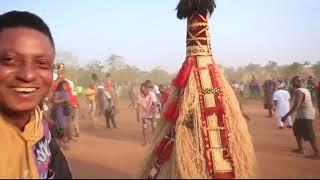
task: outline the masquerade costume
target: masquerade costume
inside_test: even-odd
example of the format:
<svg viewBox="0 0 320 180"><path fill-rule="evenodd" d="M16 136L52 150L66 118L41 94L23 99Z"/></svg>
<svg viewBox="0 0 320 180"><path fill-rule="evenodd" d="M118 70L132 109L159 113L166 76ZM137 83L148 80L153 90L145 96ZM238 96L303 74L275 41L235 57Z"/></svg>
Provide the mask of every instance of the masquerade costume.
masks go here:
<svg viewBox="0 0 320 180"><path fill-rule="evenodd" d="M156 131L145 161L140 172L140 178L233 178L249 178L254 176L255 160L255 155L246 121L243 117L236 97L232 88L224 76L219 70L212 55L208 23L209 16L213 11L215 7L214 1L210 0L180 0L177 9L179 19L187 18L187 44L186 59L176 77L173 81L174 90L170 98L164 107L161 121Z"/></svg>

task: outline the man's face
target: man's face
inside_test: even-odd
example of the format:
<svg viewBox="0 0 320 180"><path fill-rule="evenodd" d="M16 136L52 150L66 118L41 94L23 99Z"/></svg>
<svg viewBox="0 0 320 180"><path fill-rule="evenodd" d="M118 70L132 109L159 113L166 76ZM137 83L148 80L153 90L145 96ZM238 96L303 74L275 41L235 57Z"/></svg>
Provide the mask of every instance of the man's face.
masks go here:
<svg viewBox="0 0 320 180"><path fill-rule="evenodd" d="M295 88L300 88L301 86L302 81L301 78L295 78L292 82L292 87Z"/></svg>
<svg viewBox="0 0 320 180"><path fill-rule="evenodd" d="M24 28L7 28L0 31L0 109L4 109L13 112L19 112L32 111L48 93L52 84L53 74L53 63L55 54L53 46L47 36L40 32L28 28Z"/></svg>
<svg viewBox="0 0 320 180"><path fill-rule="evenodd" d="M146 83L147 88L149 89L153 89L153 86L151 82L147 82L149 83Z"/></svg>
<svg viewBox="0 0 320 180"><path fill-rule="evenodd" d="M60 74L59 76L59 80L64 80L64 74Z"/></svg>
<svg viewBox="0 0 320 180"><path fill-rule="evenodd" d="M69 85L68 83L64 83L63 85L63 89L64 91L68 91Z"/></svg>
<svg viewBox="0 0 320 180"><path fill-rule="evenodd" d="M141 93L145 95L149 94L148 93L148 91L147 87L143 86L141 88Z"/></svg>
<svg viewBox="0 0 320 180"><path fill-rule="evenodd" d="M159 89L160 93L164 93L165 91L165 87L164 86L160 86Z"/></svg>

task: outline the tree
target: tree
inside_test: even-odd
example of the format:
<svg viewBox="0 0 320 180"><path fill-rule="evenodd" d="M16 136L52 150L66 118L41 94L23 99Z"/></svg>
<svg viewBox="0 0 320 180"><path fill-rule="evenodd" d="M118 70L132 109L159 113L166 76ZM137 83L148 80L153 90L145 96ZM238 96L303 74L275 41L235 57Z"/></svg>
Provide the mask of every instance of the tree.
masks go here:
<svg viewBox="0 0 320 180"><path fill-rule="evenodd" d="M58 51L56 55L55 63L63 63L65 66L65 76L66 78L71 80L74 81L76 80L79 73L78 72L79 68L80 68L78 60L78 57L72 53L68 51Z"/></svg>
<svg viewBox="0 0 320 180"><path fill-rule="evenodd" d="M128 68L129 65L125 62L123 57L121 56L116 55L112 54L108 59L106 59L107 70L108 72L110 71L114 71L126 68Z"/></svg>
<svg viewBox="0 0 320 180"><path fill-rule="evenodd" d="M149 72L147 77L155 83L158 84L170 82L173 77L165 70L160 67L157 67L155 68Z"/></svg>
<svg viewBox="0 0 320 180"><path fill-rule="evenodd" d="M268 74L273 78L275 79L279 77L280 76L278 70L278 66L277 62L273 61L268 61L268 62L265 66L264 68L266 72L266 74Z"/></svg>
<svg viewBox="0 0 320 180"><path fill-rule="evenodd" d="M246 71L253 72L259 70L261 67L261 65L257 64L249 63L245 68Z"/></svg>
<svg viewBox="0 0 320 180"><path fill-rule="evenodd" d="M68 51L58 51L56 55L56 60L55 58L56 63L62 63L66 66L64 67L77 67L79 66L78 57L72 53Z"/></svg>
<svg viewBox="0 0 320 180"><path fill-rule="evenodd" d="M99 73L103 71L102 70L104 69L104 66L102 62L98 60L94 59L92 59L91 61L90 59L88 66L87 64L87 68L90 72L94 73L98 73L97 72Z"/></svg>
<svg viewBox="0 0 320 180"><path fill-rule="evenodd" d="M320 78L320 61L319 61L315 64L314 64L312 68L314 73L317 78Z"/></svg>
<svg viewBox="0 0 320 180"><path fill-rule="evenodd" d="M308 61L306 61L302 64L305 65L310 65L312 64Z"/></svg>
<svg viewBox="0 0 320 180"><path fill-rule="evenodd" d="M295 75L300 75L304 74L305 70L304 65L298 62L294 62L294 63L289 65L285 65L281 67L281 76L285 79L289 79Z"/></svg>

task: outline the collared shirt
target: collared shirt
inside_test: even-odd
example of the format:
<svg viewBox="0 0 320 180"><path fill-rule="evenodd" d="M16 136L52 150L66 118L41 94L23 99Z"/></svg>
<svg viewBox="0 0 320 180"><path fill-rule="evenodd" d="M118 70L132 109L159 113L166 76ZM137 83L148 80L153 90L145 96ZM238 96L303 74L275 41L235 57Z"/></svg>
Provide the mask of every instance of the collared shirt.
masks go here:
<svg viewBox="0 0 320 180"><path fill-rule="evenodd" d="M153 106L157 103L157 99L154 93L150 91L149 90L147 95L140 93L138 97L138 104L140 104L141 105L143 110L142 117L143 118L153 118L155 112L154 111Z"/></svg>
<svg viewBox="0 0 320 180"><path fill-rule="evenodd" d="M288 113L290 109L290 105L289 101L290 99L290 95L288 91L280 89L281 90L277 90L273 95L273 100L277 102L276 109L276 115L280 118L287 114Z"/></svg>

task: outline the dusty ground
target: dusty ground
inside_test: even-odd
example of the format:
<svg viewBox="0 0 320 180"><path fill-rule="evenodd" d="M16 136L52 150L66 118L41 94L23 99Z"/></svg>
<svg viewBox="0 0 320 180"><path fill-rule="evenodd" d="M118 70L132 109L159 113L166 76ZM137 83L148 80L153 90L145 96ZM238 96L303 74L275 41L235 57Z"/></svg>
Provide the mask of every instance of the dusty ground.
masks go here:
<svg viewBox="0 0 320 180"><path fill-rule="evenodd" d="M74 142L70 144L71 150L65 152L71 168L74 178L135 178L139 165L143 159L146 148L141 145L141 132L139 124L137 124L134 111L127 108L127 102L122 101L117 119L120 129L115 129L109 130L105 128L105 123L101 118L98 123L98 127L94 130L90 127L91 123L89 119L81 118L81 137ZM266 113L262 108L261 102L256 101L245 101L243 104L246 111L251 118L249 125L250 130L253 138L258 161L258 168L260 172L259 178L320 178L320 160L314 160L304 157L312 152L308 143L305 144L306 155L297 155L290 152L296 145L291 129L278 130L274 119L265 117ZM316 136L320 137L320 123L319 118L315 121L316 129ZM318 144L320 148L320 142L318 137Z"/></svg>

